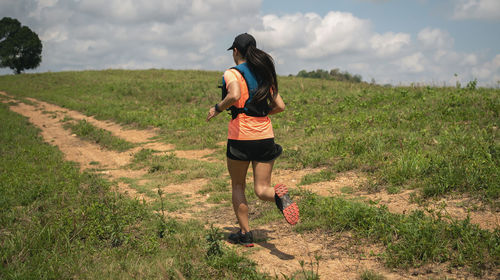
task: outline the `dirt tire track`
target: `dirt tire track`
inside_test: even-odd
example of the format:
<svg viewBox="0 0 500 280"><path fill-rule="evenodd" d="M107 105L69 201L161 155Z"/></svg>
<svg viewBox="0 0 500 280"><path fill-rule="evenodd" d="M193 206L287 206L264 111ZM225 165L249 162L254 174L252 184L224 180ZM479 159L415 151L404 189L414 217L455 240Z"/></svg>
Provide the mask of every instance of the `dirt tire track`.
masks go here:
<svg viewBox="0 0 500 280"><path fill-rule="evenodd" d="M113 135L129 142L142 145L139 149L150 149L162 152L171 151L175 153L176 157L188 159L192 159L206 161L216 161L215 159L207 158L208 155L212 154L216 151L212 149L194 150L185 151L179 150L175 150L175 145L159 142L153 139L158 138L158 129L148 129L140 130L132 128L125 128L121 125L110 121L104 121L96 119L92 116L87 116L77 111L68 109L52 104L32 98L28 97L25 99L37 105L40 109L54 114L57 118L61 119L67 116L77 120L85 120L97 127L108 131ZM0 92L3 95L15 101L13 97L3 92ZM137 153L137 149L132 151Z"/></svg>
<svg viewBox="0 0 500 280"><path fill-rule="evenodd" d="M88 169L98 169L97 173L104 175L113 180L117 180L117 191L147 202L155 201L154 199L137 191L126 183L118 180L124 178L141 178L148 173L147 169L133 170L125 167L132 161L133 155L142 149L152 149L164 153L174 153L177 157L205 161L215 161L206 155L212 154L215 150L174 151L174 145L157 142L151 139L159 137L154 129L147 130L125 129L118 124L108 121L102 121L84 115L79 112L70 110L32 98L25 98L37 106L26 104L1 91L0 95L10 100L2 100L3 103L13 102L17 104L9 107L12 111L27 117L31 123L40 128L44 141L58 147L63 153L66 160L78 163L82 171ZM77 120L86 120L97 127L109 131L115 136L130 142L140 145L128 151L118 152L105 149L98 145L84 141L73 135L68 130L64 129L62 121L67 116ZM189 196L198 203L205 203L207 197L197 193L208 181L204 178L177 185L173 184L160 187L166 193L178 193ZM192 213L188 212L175 214L179 216L192 217Z"/></svg>
<svg viewBox="0 0 500 280"><path fill-rule="evenodd" d="M10 110L29 118L30 122L41 129L41 134L45 141L56 146L63 152L66 160L72 161L80 163L81 170L92 168L118 169L130 162L131 157L130 153L126 152L120 153L102 149L99 145L85 142L74 136L67 130L63 128L60 119L52 117L43 113L36 107L19 102L16 106L10 106ZM100 164L91 164L97 162Z"/></svg>
<svg viewBox="0 0 500 280"><path fill-rule="evenodd" d="M41 129L41 135L45 142L57 146L59 150L63 153L65 160L72 161L78 163L82 171L88 169L99 169L101 174L105 175L115 180L125 176L137 178L147 173L145 170L130 170L123 167L130 162L132 155L130 152L116 152L103 149L98 145L83 141L71 134L68 130L64 129L60 118L45 114L39 108L19 102L17 104L9 107L10 110L28 118L31 123ZM118 184L118 191L140 199L145 199L146 197L127 185L128 184Z"/></svg>
<svg viewBox="0 0 500 280"><path fill-rule="evenodd" d="M93 116L87 116L79 112L63 108L56 105L45 102L32 98L25 98L28 100L41 106L44 110L56 113L61 113L77 120L85 120L97 127L109 131L113 135L129 142L137 144L143 144L138 148L133 151L134 153L141 149L150 149L162 152L171 151L175 153L176 157L188 159L192 159L206 161L215 161L213 160L205 157L215 152L216 151L211 149L183 151L175 150L175 145L163 143L153 140L159 136L158 133L159 129L149 129L139 130L132 128L125 128L121 125L110 121L103 121L95 119Z"/></svg>
<svg viewBox="0 0 500 280"><path fill-rule="evenodd" d="M111 132L113 135L133 143L146 143L151 141L151 139L156 137L159 135L153 130L139 130L131 128L125 129L120 125L111 121L103 121L95 119L93 116L87 116L79 112L68 109L52 104L32 98L27 97L26 99L38 105L42 109L46 111L67 116L77 120L85 120L97 127ZM173 150L176 146L160 143L155 143L157 150L164 151Z"/></svg>

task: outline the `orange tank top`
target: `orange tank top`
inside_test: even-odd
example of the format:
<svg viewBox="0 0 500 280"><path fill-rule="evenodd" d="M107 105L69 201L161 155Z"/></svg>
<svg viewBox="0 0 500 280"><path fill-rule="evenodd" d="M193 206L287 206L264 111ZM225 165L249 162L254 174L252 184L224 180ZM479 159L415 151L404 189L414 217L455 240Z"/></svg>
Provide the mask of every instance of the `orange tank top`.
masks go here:
<svg viewBox="0 0 500 280"><path fill-rule="evenodd" d="M274 138L273 130L270 118L268 116L262 117L257 117L249 116L243 113L237 116L236 118L231 120L228 126L228 139L237 140L259 140L263 139ZM224 78L227 88L231 82L235 81L239 82L241 94L240 99L233 104L235 106L239 108L243 108L249 96L248 89L246 82L242 75L236 69L229 69L224 74Z"/></svg>

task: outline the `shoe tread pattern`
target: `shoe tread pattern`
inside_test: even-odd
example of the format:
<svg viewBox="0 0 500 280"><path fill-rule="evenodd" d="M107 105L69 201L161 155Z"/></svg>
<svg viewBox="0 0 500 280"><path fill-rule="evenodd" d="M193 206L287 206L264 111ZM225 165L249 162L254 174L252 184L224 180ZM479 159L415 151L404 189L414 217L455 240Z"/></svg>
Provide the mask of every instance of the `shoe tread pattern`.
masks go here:
<svg viewBox="0 0 500 280"><path fill-rule="evenodd" d="M293 225L297 224L297 223L299 219L299 209L296 203L291 201L291 200L288 194L288 188L284 185L282 184L278 184L274 187L276 195L281 199L283 209L282 210L284 216L286 221L290 224Z"/></svg>

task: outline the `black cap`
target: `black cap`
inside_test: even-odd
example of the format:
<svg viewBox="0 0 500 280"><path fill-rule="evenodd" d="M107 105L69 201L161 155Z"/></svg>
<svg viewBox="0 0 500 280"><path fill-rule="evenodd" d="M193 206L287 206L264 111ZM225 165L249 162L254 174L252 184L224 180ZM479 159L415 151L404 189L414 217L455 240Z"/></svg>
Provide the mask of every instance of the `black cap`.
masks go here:
<svg viewBox="0 0 500 280"><path fill-rule="evenodd" d="M253 46L256 47L256 42L253 36L247 33L245 33L238 35L234 40L234 41L232 45L228 50L233 50L231 49L237 48L244 56L249 46Z"/></svg>

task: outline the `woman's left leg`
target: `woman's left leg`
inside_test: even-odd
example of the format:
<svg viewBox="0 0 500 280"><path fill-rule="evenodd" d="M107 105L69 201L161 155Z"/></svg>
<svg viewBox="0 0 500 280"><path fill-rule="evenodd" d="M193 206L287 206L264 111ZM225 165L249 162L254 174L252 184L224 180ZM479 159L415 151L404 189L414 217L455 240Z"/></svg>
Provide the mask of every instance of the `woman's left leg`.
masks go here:
<svg viewBox="0 0 500 280"><path fill-rule="evenodd" d="M275 191L273 187L271 187L271 178L274 161L268 162L260 162L252 161L253 172L254 176L254 189L256 194L261 200L268 201L274 201Z"/></svg>
<svg viewBox="0 0 500 280"><path fill-rule="evenodd" d="M271 187L271 175L274 161L265 163L252 161L252 165L254 173L254 186L256 195L262 200L269 201L275 201L277 206L282 212L287 222L294 226L299 221L299 209L296 203L291 200L288 191L287 187L281 184L277 184L275 187Z"/></svg>

